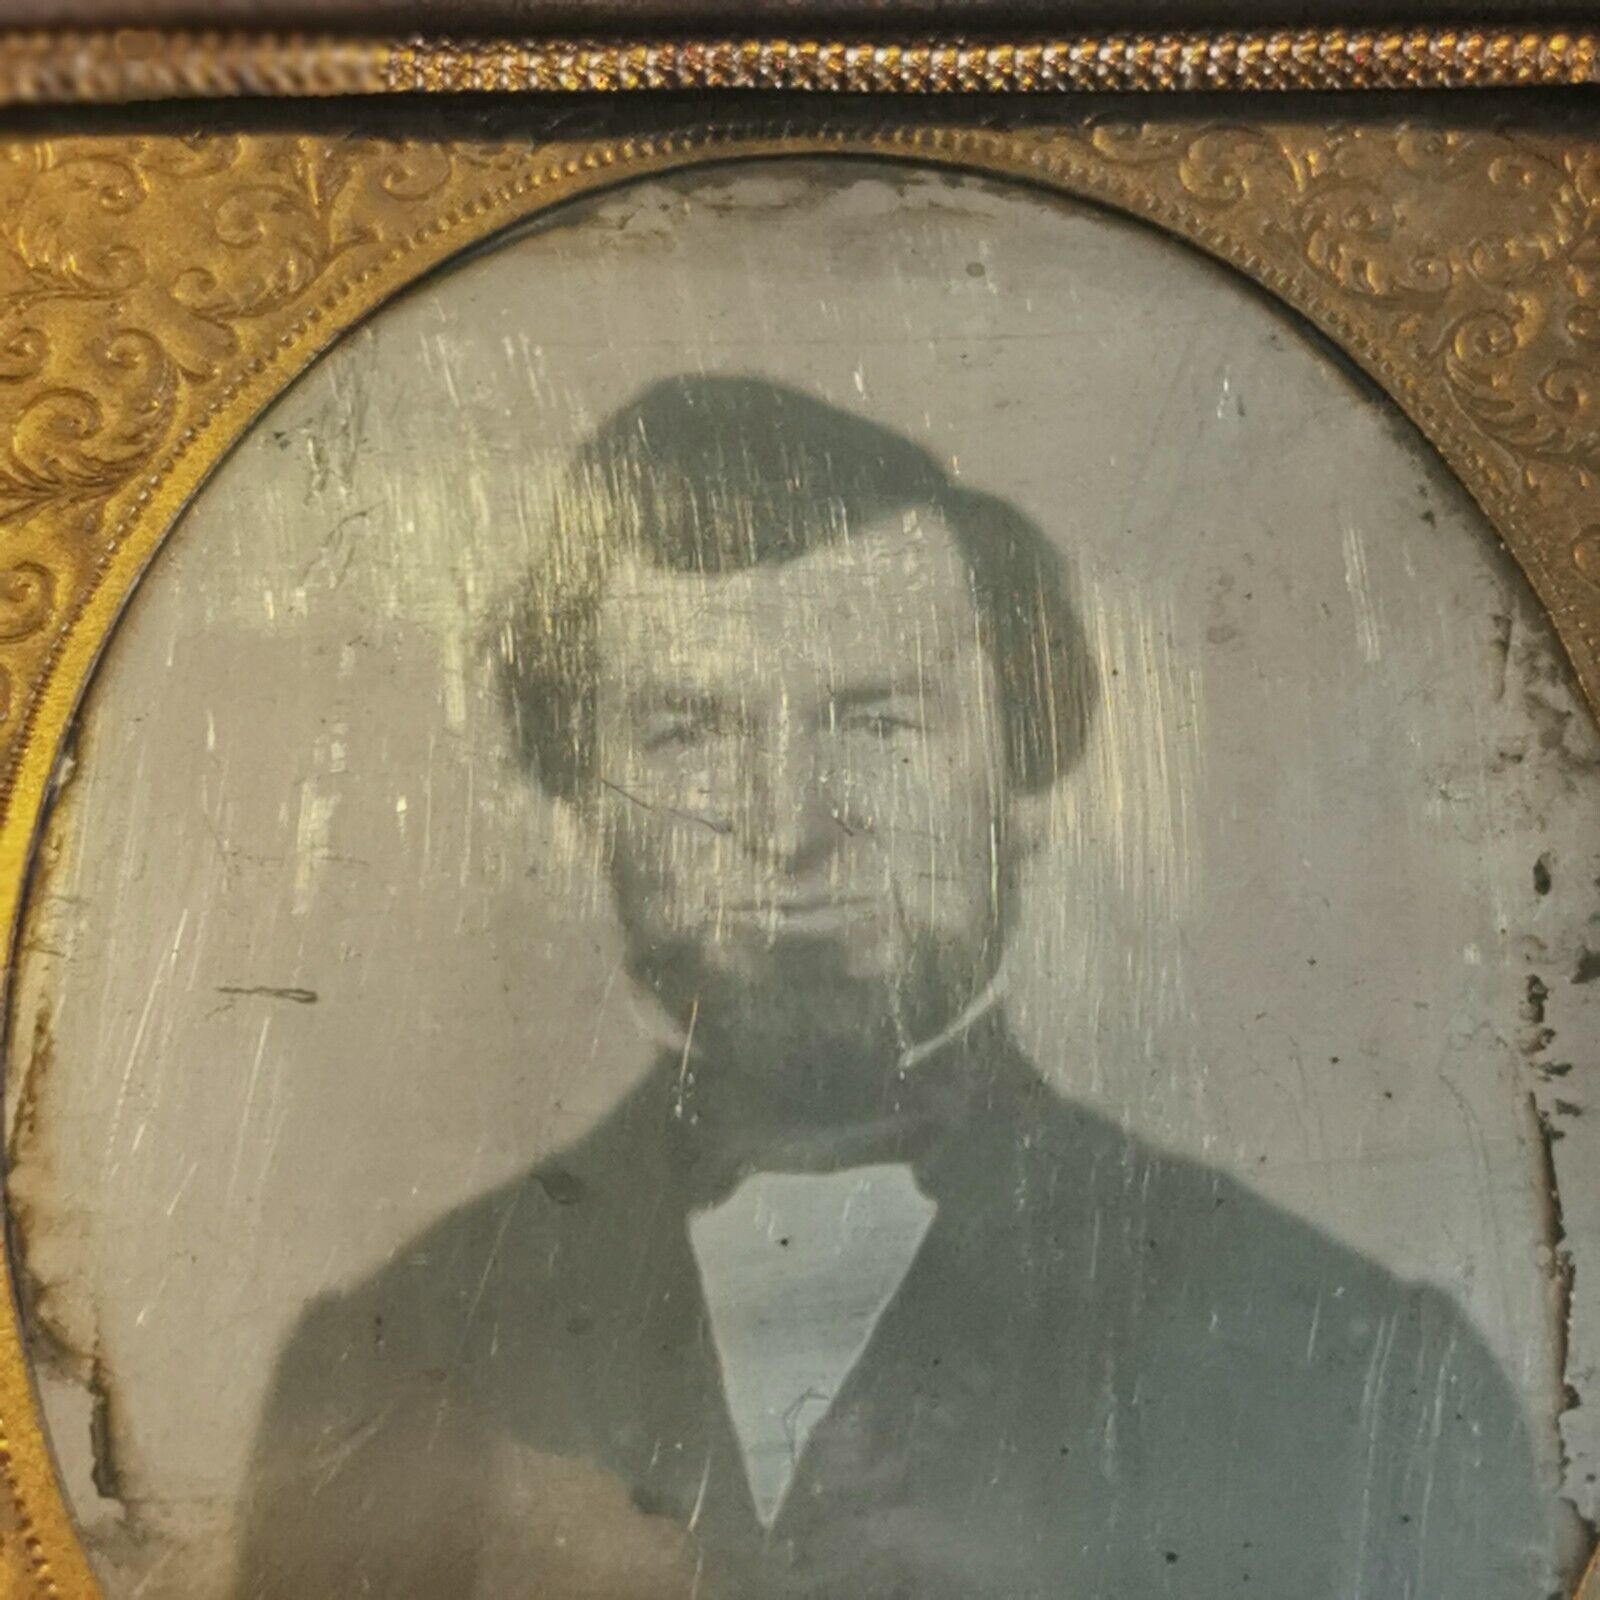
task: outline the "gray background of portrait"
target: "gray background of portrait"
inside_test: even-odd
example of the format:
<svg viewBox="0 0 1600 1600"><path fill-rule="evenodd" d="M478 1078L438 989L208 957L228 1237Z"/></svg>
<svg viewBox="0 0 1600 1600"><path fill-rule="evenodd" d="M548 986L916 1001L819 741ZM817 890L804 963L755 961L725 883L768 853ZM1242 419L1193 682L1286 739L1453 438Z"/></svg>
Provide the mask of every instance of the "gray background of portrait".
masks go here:
<svg viewBox="0 0 1600 1600"><path fill-rule="evenodd" d="M541 535L529 511L570 440L653 377L685 368L754 372L800 384L923 439L969 485L1010 495L1067 549L1104 682L1097 728L1032 875L1008 970L1020 1039L1063 1091L1112 1108L1153 1138L1211 1160L1391 1266L1455 1290L1527 1394L1554 1475L1557 1335L1536 1094L1557 1131L1568 1247L1580 1257L1600 1222L1600 1165L1586 1148L1598 985L1577 984L1600 865L1595 738L1521 579L1446 471L1282 312L1176 244L1090 209L997 185L871 164L811 161L708 170L587 202L413 291L337 348L270 412L199 496L129 612L94 690L26 932L11 1060L12 1194L42 1334L38 1345L57 1446L113 1598L220 1594L238 1479L272 1358L305 1299L380 1262L424 1222L581 1132L650 1058L655 1025L630 1001L609 913L581 840L515 773L491 696L485 620ZM1567 1474L1586 1510L1600 1448L1572 1413ZM1597 1343L1581 1273L1569 1379L1586 1384Z"/></svg>

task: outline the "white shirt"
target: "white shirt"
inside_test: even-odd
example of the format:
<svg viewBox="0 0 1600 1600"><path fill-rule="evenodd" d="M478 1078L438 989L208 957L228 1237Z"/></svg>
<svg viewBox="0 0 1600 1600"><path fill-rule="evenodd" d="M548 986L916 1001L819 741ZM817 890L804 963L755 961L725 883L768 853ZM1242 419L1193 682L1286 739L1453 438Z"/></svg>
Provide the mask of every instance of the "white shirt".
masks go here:
<svg viewBox="0 0 1600 1600"><path fill-rule="evenodd" d="M921 1193L907 1164L890 1162L825 1173L759 1172L747 1177L723 1203L691 1216L689 1230L716 1345L726 1401L741 1447L752 1497L763 1526L772 1527L806 1445L864 1351L879 1320L907 1274L935 1215L935 1203ZM943 1031L903 1051L897 1066L908 1073L964 1033L999 1003L1004 981L997 976Z"/></svg>
<svg viewBox="0 0 1600 1600"><path fill-rule="evenodd" d="M773 1526L808 1438L852 1372L885 1309L904 1279L937 1210L917 1187L909 1165L894 1162L827 1173L759 1173L746 1178L722 1204L691 1216L690 1232L718 1354L728 1408L741 1444L751 1494L763 1526Z"/></svg>

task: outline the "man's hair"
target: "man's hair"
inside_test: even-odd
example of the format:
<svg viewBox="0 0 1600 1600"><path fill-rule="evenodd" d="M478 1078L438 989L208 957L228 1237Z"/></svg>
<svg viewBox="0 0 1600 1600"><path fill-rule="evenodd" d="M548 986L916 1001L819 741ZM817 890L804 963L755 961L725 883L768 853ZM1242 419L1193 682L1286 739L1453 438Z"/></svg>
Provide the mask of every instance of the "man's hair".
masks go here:
<svg viewBox="0 0 1600 1600"><path fill-rule="evenodd" d="M890 430L791 389L756 378L684 376L658 382L611 415L579 446L549 496L549 542L515 598L499 641L504 696L521 759L545 790L557 798L579 800L591 779L597 683L596 618L610 569L631 557L667 571L719 575L794 560L891 514L927 508L939 513L966 563L981 634L998 681L1007 776L1022 791L1047 789L1075 759L1086 735L1095 677L1057 551L1035 524L1006 501L956 485L926 450Z"/></svg>

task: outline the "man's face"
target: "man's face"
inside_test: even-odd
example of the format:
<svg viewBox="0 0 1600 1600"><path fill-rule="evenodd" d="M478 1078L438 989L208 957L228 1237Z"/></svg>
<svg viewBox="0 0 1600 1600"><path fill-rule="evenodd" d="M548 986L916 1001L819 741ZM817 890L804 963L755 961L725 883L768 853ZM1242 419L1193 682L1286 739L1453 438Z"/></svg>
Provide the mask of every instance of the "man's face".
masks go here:
<svg viewBox="0 0 1600 1600"><path fill-rule="evenodd" d="M708 577L632 563L613 572L598 614L597 802L634 967L684 1023L781 1057L909 1043L944 1024L993 973L1004 883L1004 780L995 686L964 564L953 537L935 512L915 511L885 518L790 562Z"/></svg>

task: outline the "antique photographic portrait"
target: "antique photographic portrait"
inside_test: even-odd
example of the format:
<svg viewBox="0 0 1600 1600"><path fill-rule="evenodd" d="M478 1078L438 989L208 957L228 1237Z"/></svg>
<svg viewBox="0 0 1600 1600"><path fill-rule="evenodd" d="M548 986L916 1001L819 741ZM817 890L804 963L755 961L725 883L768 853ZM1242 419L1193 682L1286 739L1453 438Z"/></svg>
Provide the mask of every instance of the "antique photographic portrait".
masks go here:
<svg viewBox="0 0 1600 1600"><path fill-rule="evenodd" d="M449 266L348 335L264 415L196 497L108 651L88 702L29 920L12 1051L34 1080L10 1175L42 1400L106 1595L624 1600L1143 1600L1251 1595L1507 1600L1570 1586L1591 1443L1581 1416L1557 1430L1571 1328L1551 1299L1547 1101L1593 1022L1582 940L1596 870L1595 736L1543 614L1463 489L1377 390L1280 307L1171 239L1090 206L971 175L818 157L704 167L571 205Z"/></svg>

